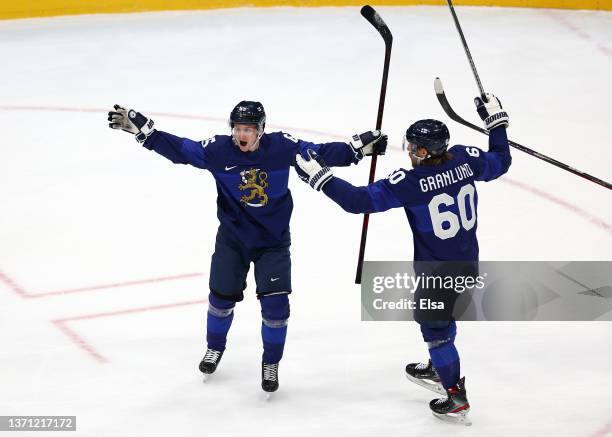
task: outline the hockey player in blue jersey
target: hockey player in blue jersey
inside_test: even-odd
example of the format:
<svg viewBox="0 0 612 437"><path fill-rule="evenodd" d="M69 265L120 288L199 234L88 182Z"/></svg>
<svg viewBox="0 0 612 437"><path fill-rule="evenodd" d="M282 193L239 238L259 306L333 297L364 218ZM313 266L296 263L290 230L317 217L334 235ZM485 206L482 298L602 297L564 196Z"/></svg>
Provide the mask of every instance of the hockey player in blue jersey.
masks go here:
<svg viewBox="0 0 612 437"><path fill-rule="evenodd" d="M140 113L115 105L108 117L110 128L131 132L139 143L178 164L187 164L210 171L215 178L217 189L217 215L220 222L216 238L215 250L212 256L209 283L209 304L207 316L207 350L199 365L199 370L207 376L215 371L226 348L226 338L232 322L235 303L242 301L250 264L254 264L257 297L260 301L262 318L261 333L263 344L262 369L262 389L269 393L278 389L278 366L283 354L290 311L288 295L292 292L291 280L290 237L289 223L293 205L288 183L290 167L295 164L295 155L307 149L315 151L333 166L347 166L376 151L384 153L387 138L378 131L370 131L352 137L351 141L316 144L297 139L284 132L264 133L266 118L264 108L259 102L241 101L231 112L229 120L231 135L217 135L203 141L195 141L156 130L153 121Z"/></svg>
<svg viewBox="0 0 612 437"><path fill-rule="evenodd" d="M394 171L386 178L364 187L356 187L334 176L322 157L314 151L307 151L296 156L298 174L307 182L317 181L317 188L350 213L374 213L400 207L404 208L413 233L414 261L448 261L453 263L436 263L451 266L459 264L477 268L479 251L476 233L478 200L475 181L490 181L506 173L511 163L511 159L506 132L508 116L495 96L487 94L487 102L479 97L475 99L477 110L490 134L488 152L483 152L479 148L457 145L447 150L450 136L446 126L438 120L421 120L408 127L402 146L407 149L413 168ZM419 322L424 340L428 344L430 359L428 364L413 363L406 366L407 376L413 381L445 396L431 401L430 406L434 415L444 420L470 423L465 415L469 409L464 383L464 378L460 378L460 360L455 344L456 325L452 315L443 321L420 318L415 312L415 319ZM457 295L454 291L451 304L452 306Z"/></svg>

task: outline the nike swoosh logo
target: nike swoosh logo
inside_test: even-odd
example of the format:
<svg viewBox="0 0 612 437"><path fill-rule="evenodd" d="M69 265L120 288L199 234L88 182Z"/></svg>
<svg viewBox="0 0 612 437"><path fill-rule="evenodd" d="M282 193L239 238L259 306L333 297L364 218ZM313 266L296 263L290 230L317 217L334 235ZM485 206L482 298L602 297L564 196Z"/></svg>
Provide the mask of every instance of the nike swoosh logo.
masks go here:
<svg viewBox="0 0 612 437"><path fill-rule="evenodd" d="M278 278L271 278L270 281L273 282L278 280L281 278L276 277Z"/></svg>
<svg viewBox="0 0 612 437"><path fill-rule="evenodd" d="M225 169L227 171L231 170L232 169L237 167L237 164L236 166L232 166L230 167L226 166Z"/></svg>

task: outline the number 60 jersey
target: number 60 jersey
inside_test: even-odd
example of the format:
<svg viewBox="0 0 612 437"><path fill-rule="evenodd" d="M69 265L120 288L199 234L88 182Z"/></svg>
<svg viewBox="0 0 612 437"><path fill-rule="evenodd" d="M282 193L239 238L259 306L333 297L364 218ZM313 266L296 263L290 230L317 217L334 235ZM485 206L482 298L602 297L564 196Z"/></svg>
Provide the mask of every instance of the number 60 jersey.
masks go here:
<svg viewBox="0 0 612 437"><path fill-rule="evenodd" d="M365 187L355 187L341 179L334 177L323 188L324 193L347 211L354 213L369 213L380 212L399 207L404 207L413 233L414 247L414 259L418 261L437 260L474 261L478 260L478 242L476 238L478 197L474 181L490 181L504 174L511 164L511 159L505 127L498 127L490 132L489 143L489 151L485 152L475 147L456 145L449 149L452 159L435 166L420 165L411 170L401 169L394 171L385 179L377 181Z"/></svg>

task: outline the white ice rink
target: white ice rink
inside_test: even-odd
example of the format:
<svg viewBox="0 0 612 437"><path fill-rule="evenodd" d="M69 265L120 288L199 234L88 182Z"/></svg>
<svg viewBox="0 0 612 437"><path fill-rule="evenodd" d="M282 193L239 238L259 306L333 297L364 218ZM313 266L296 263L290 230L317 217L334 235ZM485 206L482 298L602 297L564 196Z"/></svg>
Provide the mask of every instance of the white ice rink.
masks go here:
<svg viewBox="0 0 612 437"><path fill-rule="evenodd" d="M268 131L282 129L304 139L323 142L375 127L383 54L382 39L354 8L289 9L273 8L27 19L0 22L0 415L77 415L78 436L593 436L612 435L612 326L609 322L555 323L460 323L457 341L471 405L472 428L452 426L433 419L428 407L432 394L404 380L404 364L428 356L417 325L409 322L361 322L359 288L353 284L362 217L349 215L291 175L290 185L295 203L292 225L293 294L287 346L280 370L281 389L270 402L263 402L260 387L260 316L251 276L246 300L238 307L221 367L206 385L196 367L203 353L209 266L217 226L214 181L209 173L174 164L140 147L128 134L107 129L106 112L116 102L153 116L157 128L195 139L229 131L225 120L234 104L243 99L262 100L268 115ZM463 7L457 9L485 88L497 94L511 115L510 138L601 178L611 180L612 12ZM610 191L513 149L513 166L501 180L479 185L479 241L482 260L612 260L612 199ZM395 35L383 129L390 134L391 151L379 160L378 177L409 163L399 147L405 127L419 118L440 118L449 124L451 141L486 147L487 138L447 120L433 93L433 77L441 76L451 102L464 117L480 123L471 101L478 91L446 7L380 7L379 11ZM366 256L368 260L411 260L412 236L402 209L371 218ZM366 183L369 163L336 172L356 184Z"/></svg>

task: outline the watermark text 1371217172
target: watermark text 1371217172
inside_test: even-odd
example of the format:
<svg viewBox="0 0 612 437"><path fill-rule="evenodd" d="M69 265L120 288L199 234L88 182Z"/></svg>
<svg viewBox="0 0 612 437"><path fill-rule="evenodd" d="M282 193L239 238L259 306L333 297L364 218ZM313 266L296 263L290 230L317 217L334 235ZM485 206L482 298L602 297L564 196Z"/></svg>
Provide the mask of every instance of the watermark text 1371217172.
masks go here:
<svg viewBox="0 0 612 437"><path fill-rule="evenodd" d="M76 416L0 416L0 431L76 431Z"/></svg>

